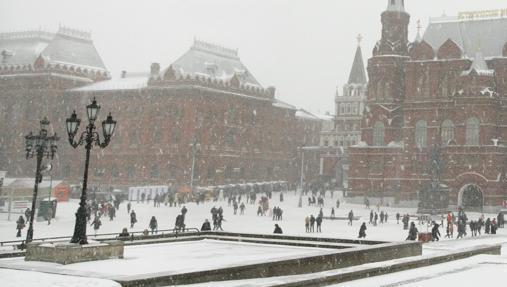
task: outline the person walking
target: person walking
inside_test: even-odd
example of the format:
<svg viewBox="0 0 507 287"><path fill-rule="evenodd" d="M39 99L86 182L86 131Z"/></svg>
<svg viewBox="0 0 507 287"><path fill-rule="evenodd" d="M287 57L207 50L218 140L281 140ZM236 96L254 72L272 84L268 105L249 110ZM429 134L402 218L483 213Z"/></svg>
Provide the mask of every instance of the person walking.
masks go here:
<svg viewBox="0 0 507 287"><path fill-rule="evenodd" d="M130 214L131 206L131 202L129 201L127 205L127 209L129 215Z"/></svg>
<svg viewBox="0 0 507 287"><path fill-rule="evenodd" d="M154 217L156 216L152 216L151 220L150 221L149 226L151 230L151 234L158 233L158 223L156 218Z"/></svg>
<svg viewBox="0 0 507 287"><path fill-rule="evenodd" d="M134 210L132 210L130 214L130 218L131 228L133 228L135 223L137 222L136 214Z"/></svg>
<svg viewBox="0 0 507 287"><path fill-rule="evenodd" d="M431 232L432 234L432 241L439 241L440 234L439 229L439 224L438 224L434 222L434 225Z"/></svg>
<svg viewBox="0 0 507 287"><path fill-rule="evenodd" d="M348 225L352 226L354 217L354 214L352 210L351 209L348 215L349 222Z"/></svg>
<svg viewBox="0 0 507 287"><path fill-rule="evenodd" d="M24 215L25 213L26 221L24 222L29 222L30 218L31 211L30 208L28 208L26 209Z"/></svg>
<svg viewBox="0 0 507 287"><path fill-rule="evenodd" d="M310 232L310 218L308 215L305 219L305 228L307 233Z"/></svg>
<svg viewBox="0 0 507 287"><path fill-rule="evenodd" d="M99 216L96 216L90 226L93 226L95 236L97 233L97 232L102 224L100 220Z"/></svg>
<svg viewBox="0 0 507 287"><path fill-rule="evenodd" d="M17 232L16 237L21 237L21 231L25 226L25 221L23 217L23 216L20 215L17 221L16 222L16 226Z"/></svg>
<svg viewBox="0 0 507 287"><path fill-rule="evenodd" d="M365 232L367 228L366 229L366 225L364 221L361 226L359 231L359 235L358 238L365 238L366 236L366 232Z"/></svg>

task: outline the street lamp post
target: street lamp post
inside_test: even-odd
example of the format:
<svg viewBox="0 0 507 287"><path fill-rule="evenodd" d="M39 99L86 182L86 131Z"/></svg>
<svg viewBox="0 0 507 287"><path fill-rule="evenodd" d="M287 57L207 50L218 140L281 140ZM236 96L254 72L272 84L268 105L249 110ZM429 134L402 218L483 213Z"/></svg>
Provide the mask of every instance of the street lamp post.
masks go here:
<svg viewBox="0 0 507 287"><path fill-rule="evenodd" d="M91 104L86 107L89 122L77 141L74 139L77 133L81 120L77 118L76 112L74 110L71 117L66 120L66 126L70 145L74 148L84 144L86 151L85 166L83 179L82 192L80 199L79 207L76 213L76 221L71 243L87 244L86 228L87 226L86 214L87 186L89 163L90 154L91 150L94 145L104 148L107 147L114 132L116 126L116 122L112 117L110 112L105 121L102 121L103 141L101 142L99 134L96 130L97 128L95 124L100 107L94 98Z"/></svg>
<svg viewBox="0 0 507 287"><path fill-rule="evenodd" d="M195 164L195 159L197 151L200 149L200 145L195 138L194 139L191 145L192 147L192 159L191 172L190 187L190 191L193 193L194 172Z"/></svg>
<svg viewBox="0 0 507 287"><path fill-rule="evenodd" d="M46 157L50 159L53 159L57 149L56 142L59 138L56 133L52 136L48 136L48 132L49 122L46 117L40 122L41 129L38 135L33 135L30 131L29 135L25 136L26 152L26 159L32 158L35 156L37 161L35 179L32 202L32 206L30 213L29 227L27 232L26 243L32 242L33 237L33 222L35 214L37 194L38 192L38 185L42 180L42 173L41 166L43 158Z"/></svg>

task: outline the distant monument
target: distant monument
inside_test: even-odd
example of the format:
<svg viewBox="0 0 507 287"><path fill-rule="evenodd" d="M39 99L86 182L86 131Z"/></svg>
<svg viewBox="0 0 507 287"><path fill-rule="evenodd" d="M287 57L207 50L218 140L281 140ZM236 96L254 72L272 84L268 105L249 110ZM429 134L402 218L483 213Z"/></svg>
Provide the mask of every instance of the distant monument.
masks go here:
<svg viewBox="0 0 507 287"><path fill-rule="evenodd" d="M428 174L430 175L430 183L423 187L419 192L419 196L418 213L428 214L432 214L432 215L445 213L448 211L449 199L449 188L440 182L442 173L445 165L441 155L441 146L434 144L431 149L429 156Z"/></svg>

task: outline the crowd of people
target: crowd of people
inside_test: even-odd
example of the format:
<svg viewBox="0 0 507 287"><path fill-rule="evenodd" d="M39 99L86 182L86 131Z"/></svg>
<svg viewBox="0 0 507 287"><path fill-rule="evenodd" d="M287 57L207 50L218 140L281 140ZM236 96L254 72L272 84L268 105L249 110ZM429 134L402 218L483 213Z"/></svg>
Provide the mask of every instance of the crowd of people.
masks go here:
<svg viewBox="0 0 507 287"><path fill-rule="evenodd" d="M440 240L442 227L446 238L461 238L468 236L474 237L486 234L496 234L497 228L504 226L504 218L502 212L496 218L488 218L482 215L475 219L469 219L467 215L463 209L459 209L456 215L450 212L440 220L418 219L420 225L426 224L431 230L431 240L436 241ZM282 221L284 212L281 206L285 199L283 191L279 193L278 199L272 199L272 191L259 193L254 192L246 193L237 193L231 192L224 194L222 200L227 201L227 208L231 208L233 215L245 215L248 205L257 205L257 216L270 216L275 221ZM321 190L307 189L300 194L298 206L302 208L301 199L303 195L307 195L308 209L321 207L317 215L309 214L304 219L305 233L321 233L324 219L329 220L346 220L348 225L351 226L362 217L355 216L353 210L345 212L346 216L336 218L336 211L340 211L341 204L340 199L333 200L329 217L324 217L323 207L325 207L326 193ZM111 198L110 200L94 201L87 201L86 212L88 223L93 229L96 235L104 223L102 218L108 218L108 221L114 221L122 201L116 198ZM170 207L181 207L181 213L175 217L174 232L182 232L186 230L185 218L187 214L186 199L174 194L155 195L152 199L150 194L142 194L136 204L149 204L153 201L153 207L158 208L163 204ZM366 231L368 225L375 227L368 232L376 232L376 228L387 224L390 217L384 205L379 202L371 209L370 204L370 199L364 198L364 205L366 209L370 209L365 222L361 222L357 238L363 239L367 237ZM212 220L205 218L200 231L224 231L223 225L226 221L224 217L224 210L222 206L213 206L210 211ZM403 230L409 231L405 240L419 240L419 231L410 214L403 214L396 212L395 217L397 226L401 221ZM143 235L158 235L159 223L155 216L151 216L144 227ZM31 212L27 209L24 217L20 215L16 223L16 237L21 237L21 232L29 221ZM133 202L127 200L126 209L130 219L130 229L134 229L138 223L138 216L133 207ZM210 200L220 201L214 197L205 197L199 196L194 198L194 202ZM133 236L126 226L118 236L123 237ZM282 234L282 228L278 222L273 233ZM280 205L270 208L270 202L279 201ZM458 233L455 237L455 229Z"/></svg>

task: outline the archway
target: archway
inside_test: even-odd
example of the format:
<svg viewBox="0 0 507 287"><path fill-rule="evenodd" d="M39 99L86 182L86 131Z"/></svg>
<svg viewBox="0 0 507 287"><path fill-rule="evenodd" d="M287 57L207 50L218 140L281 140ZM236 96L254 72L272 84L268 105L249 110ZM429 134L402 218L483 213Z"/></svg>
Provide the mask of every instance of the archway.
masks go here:
<svg viewBox="0 0 507 287"><path fill-rule="evenodd" d="M484 201L483 199L483 195L482 191L479 186L473 184L469 184L462 187L459 193L458 198L458 203L464 210L471 211L482 211Z"/></svg>

